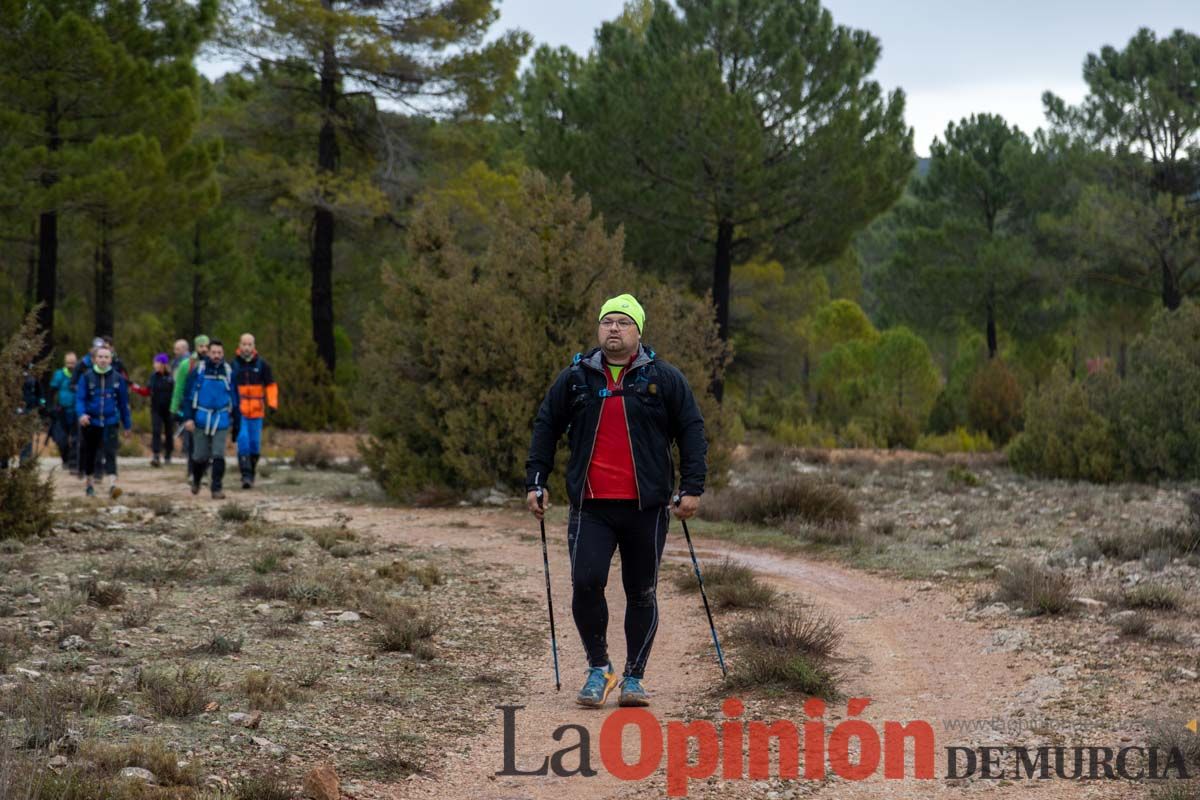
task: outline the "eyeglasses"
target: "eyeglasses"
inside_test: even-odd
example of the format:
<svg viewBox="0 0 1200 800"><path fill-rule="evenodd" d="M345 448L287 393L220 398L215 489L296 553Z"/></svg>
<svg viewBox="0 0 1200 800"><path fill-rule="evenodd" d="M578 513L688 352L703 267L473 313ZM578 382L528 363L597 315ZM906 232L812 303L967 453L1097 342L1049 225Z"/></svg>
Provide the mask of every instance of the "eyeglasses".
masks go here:
<svg viewBox="0 0 1200 800"><path fill-rule="evenodd" d="M601 320L599 324L600 328L617 328L621 330L626 330L636 323L629 319L611 319L607 318Z"/></svg>

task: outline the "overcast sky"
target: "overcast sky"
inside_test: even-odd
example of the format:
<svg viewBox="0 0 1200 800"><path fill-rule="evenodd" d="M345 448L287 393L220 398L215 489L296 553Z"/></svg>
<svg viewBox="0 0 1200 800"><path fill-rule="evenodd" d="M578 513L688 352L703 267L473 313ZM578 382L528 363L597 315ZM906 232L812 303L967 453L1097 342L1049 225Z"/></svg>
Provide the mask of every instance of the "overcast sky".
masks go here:
<svg viewBox="0 0 1200 800"><path fill-rule="evenodd" d="M1177 27L1200 34L1200 0L948 0L823 0L837 23L866 29L880 39L884 51L874 77L887 89L902 87L907 95L906 118L915 131L914 143L918 154L927 155L931 140L943 132L947 123L977 112L997 113L1029 133L1044 123L1040 97L1048 89L1074 103L1086 93L1080 71L1085 56L1107 44L1123 47L1139 27L1149 27L1163 37ZM501 0L499 30L518 28L531 32L537 44L565 45L581 53L588 51L598 24L619 15L624 0ZM221 64L209 63L200 66L211 78L224 70Z"/></svg>

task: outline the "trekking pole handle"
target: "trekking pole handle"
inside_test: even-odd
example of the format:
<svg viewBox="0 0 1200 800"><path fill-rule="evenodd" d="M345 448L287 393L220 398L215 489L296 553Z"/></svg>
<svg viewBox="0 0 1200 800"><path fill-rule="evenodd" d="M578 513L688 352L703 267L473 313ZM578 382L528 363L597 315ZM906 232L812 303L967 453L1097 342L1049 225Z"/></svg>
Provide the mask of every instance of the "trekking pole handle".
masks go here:
<svg viewBox="0 0 1200 800"><path fill-rule="evenodd" d="M535 487L535 493L537 500L539 508L543 507L544 490L542 486Z"/></svg>

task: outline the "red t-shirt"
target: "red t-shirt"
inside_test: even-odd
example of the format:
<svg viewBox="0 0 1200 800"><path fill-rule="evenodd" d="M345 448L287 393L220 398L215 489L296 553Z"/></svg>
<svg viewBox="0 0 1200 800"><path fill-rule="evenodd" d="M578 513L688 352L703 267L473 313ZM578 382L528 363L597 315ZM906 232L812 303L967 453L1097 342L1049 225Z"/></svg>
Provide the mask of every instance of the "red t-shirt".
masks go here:
<svg viewBox="0 0 1200 800"><path fill-rule="evenodd" d="M604 398L590 462L587 472L585 498L598 499L639 499L635 475L629 431L626 421L623 396L617 395ZM611 365L606 364L605 374L609 391L622 388L622 381L628 365L620 368L618 376L614 379Z"/></svg>

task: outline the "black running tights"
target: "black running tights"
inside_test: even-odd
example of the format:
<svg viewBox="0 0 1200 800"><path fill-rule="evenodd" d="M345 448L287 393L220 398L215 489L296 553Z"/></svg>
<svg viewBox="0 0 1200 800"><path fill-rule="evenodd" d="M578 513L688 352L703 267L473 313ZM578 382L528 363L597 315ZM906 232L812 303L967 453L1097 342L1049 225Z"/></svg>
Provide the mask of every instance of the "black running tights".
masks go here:
<svg viewBox="0 0 1200 800"><path fill-rule="evenodd" d="M573 505L569 512L568 540L573 588L572 613L591 667L609 664L607 643L608 609L604 593L614 551L620 550L622 583L627 599L624 625L627 653L624 675L642 679L658 626L659 617L656 595L658 573L669 521L669 512L666 505L639 511L635 500L585 500L581 508Z"/></svg>

